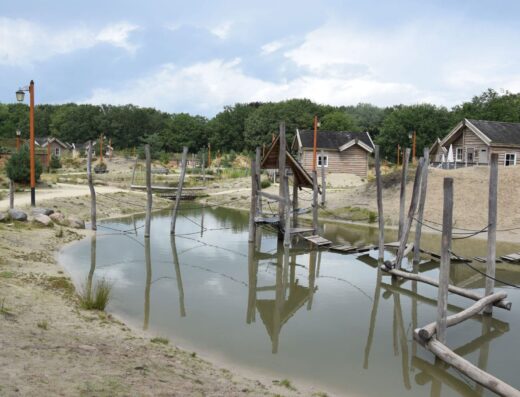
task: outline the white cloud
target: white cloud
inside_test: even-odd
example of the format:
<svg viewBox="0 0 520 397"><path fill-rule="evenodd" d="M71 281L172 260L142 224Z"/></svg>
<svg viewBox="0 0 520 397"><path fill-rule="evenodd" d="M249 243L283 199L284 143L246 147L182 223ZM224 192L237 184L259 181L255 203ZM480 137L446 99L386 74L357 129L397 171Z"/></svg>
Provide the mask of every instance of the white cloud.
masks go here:
<svg viewBox="0 0 520 397"><path fill-rule="evenodd" d="M100 30L79 26L62 29L49 29L24 19L11 19L0 16L0 65L14 65L19 66L45 60L57 55L70 53L76 50L90 48L102 43L106 43L133 52L137 48L129 42L129 34L139 27L125 22L120 22L106 26Z"/></svg>
<svg viewBox="0 0 520 397"><path fill-rule="evenodd" d="M227 38L229 35L231 30L232 24L232 23L228 21L220 24L208 30L214 35L223 40Z"/></svg>
<svg viewBox="0 0 520 397"><path fill-rule="evenodd" d="M267 43L262 46L261 47L261 51L262 55L268 55L273 53L279 50L284 46L283 42L279 40L277 40Z"/></svg>

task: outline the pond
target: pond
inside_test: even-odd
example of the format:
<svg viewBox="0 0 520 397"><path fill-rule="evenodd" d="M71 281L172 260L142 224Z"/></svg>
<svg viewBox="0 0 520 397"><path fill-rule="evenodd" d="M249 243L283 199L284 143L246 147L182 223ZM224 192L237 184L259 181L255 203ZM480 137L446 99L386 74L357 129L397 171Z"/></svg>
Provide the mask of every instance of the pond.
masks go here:
<svg viewBox="0 0 520 397"><path fill-rule="evenodd" d="M413 341L413 328L435 321L437 289L421 283L396 281L377 270L376 250L361 254L347 255L321 250L311 250L306 241L295 241L291 250L284 252L272 230L264 229L256 245L247 243L248 213L221 208L200 208L187 203L177 223L177 235L173 240L169 234L170 221L168 213L156 213L152 220L151 239L143 239L144 217L135 217L106 221L100 225L97 235L65 247L60 253L60 260L78 286L86 286L92 280L109 279L113 285L113 295L107 310L114 313L128 323L170 340L175 344L230 365L279 379L300 380L318 389L345 395L426 396L493 395L453 369L435 360L433 355ZM518 289L498 285L497 289L505 289L514 305L511 312L495 308L493 317L479 315L457 326L447 329L447 344L460 355L519 389L518 367L520 323L520 294ZM320 234L336 243L364 244L377 242L377 228L329 223L321 226ZM463 263L451 263L450 282L483 293L484 281L482 276ZM453 251L468 258L486 254L486 242L482 240L465 239L454 241ZM510 264L498 264L497 278L520 285L520 268ZM423 274L438 279L438 263L424 259L417 269ZM473 302L455 295L449 295L449 311L455 313ZM439 252L440 238L436 235L424 235L423 247L432 251ZM509 244L497 244L498 255L520 251L520 247ZM388 229L385 240L394 242L396 232ZM478 262L471 265L483 269Z"/></svg>

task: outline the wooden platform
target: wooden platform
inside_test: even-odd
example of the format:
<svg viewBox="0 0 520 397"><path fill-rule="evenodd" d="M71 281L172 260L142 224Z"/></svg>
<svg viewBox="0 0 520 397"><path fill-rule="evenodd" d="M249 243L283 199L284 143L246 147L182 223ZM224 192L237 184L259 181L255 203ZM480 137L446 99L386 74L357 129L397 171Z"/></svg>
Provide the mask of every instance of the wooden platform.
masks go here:
<svg viewBox="0 0 520 397"><path fill-rule="evenodd" d="M512 263L516 263L520 262L520 253L514 253L506 255L499 257L504 260Z"/></svg>
<svg viewBox="0 0 520 397"><path fill-rule="evenodd" d="M255 217L254 219L255 223L264 224L272 224L279 223L279 217L277 216L267 217L263 217L259 216L261 217Z"/></svg>
<svg viewBox="0 0 520 397"><path fill-rule="evenodd" d="M296 234L307 233L314 232L314 229L312 228L291 228L290 231L291 234Z"/></svg>
<svg viewBox="0 0 520 397"><path fill-rule="evenodd" d="M483 263L485 263L487 262L487 258L483 257L474 257L473 259L476 261ZM499 258L496 258L495 261L496 263L500 263L504 262Z"/></svg>
<svg viewBox="0 0 520 397"><path fill-rule="evenodd" d="M367 252L371 250L376 249L377 247L373 245L369 245L358 247L350 245L336 245L329 247L330 251L342 253L346 254L361 253Z"/></svg>
<svg viewBox="0 0 520 397"><path fill-rule="evenodd" d="M466 258L452 254L451 257L451 261L456 262L471 262L471 259ZM440 254L439 254L429 251L422 249L420 249L420 252L428 255L437 260L440 260L441 257Z"/></svg>
<svg viewBox="0 0 520 397"><path fill-rule="evenodd" d="M318 235L311 235L309 236L303 236L303 238L312 243L318 246L324 246L332 244L332 242Z"/></svg>
<svg viewBox="0 0 520 397"><path fill-rule="evenodd" d="M168 186L155 186L151 185L152 191L177 191L178 188L176 186L172 187ZM183 187L182 190L185 191L189 192L196 191L202 191L208 189L205 187ZM146 186L144 185L131 185L130 187L131 189L142 190L146 190Z"/></svg>

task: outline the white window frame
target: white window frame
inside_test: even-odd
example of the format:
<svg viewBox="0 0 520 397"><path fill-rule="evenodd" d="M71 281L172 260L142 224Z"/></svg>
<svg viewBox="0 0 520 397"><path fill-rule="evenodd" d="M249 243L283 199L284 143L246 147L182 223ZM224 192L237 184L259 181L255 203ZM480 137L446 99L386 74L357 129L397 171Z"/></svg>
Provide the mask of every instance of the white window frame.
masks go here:
<svg viewBox="0 0 520 397"><path fill-rule="evenodd" d="M324 164L325 165L322 165L323 161L322 160L322 155L320 154L318 154L317 157L317 163L318 167L323 167L328 168L328 155L323 155Z"/></svg>
<svg viewBox="0 0 520 397"><path fill-rule="evenodd" d="M461 147L457 147L455 153L455 161L457 162L461 162L463 161L464 149ZM459 155L459 149L460 151L460 158Z"/></svg>
<svg viewBox="0 0 520 397"><path fill-rule="evenodd" d="M504 166L516 166L517 160L517 154L515 153L505 153L504 156ZM513 164L506 164L508 163L507 156L513 156Z"/></svg>

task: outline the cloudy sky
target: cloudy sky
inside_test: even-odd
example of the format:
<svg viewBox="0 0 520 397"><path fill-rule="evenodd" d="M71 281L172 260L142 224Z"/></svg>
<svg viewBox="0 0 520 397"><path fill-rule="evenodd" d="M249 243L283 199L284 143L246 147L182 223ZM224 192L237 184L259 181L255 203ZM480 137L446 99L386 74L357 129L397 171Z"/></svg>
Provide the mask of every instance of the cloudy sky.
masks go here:
<svg viewBox="0 0 520 397"><path fill-rule="evenodd" d="M170 112L188 112L212 116L225 105L237 102L279 100L290 98L308 98L321 103L343 105L370 102L377 105L410 104L424 101L449 106L468 99L489 87L520 92L520 22L520 2L515 0L403 1L306 1L248 1L106 0L102 1L38 0L11 1L3 0L0 12L0 102L13 102L15 89L33 79L37 82L37 103L61 103L65 102L131 104L154 107Z"/></svg>

